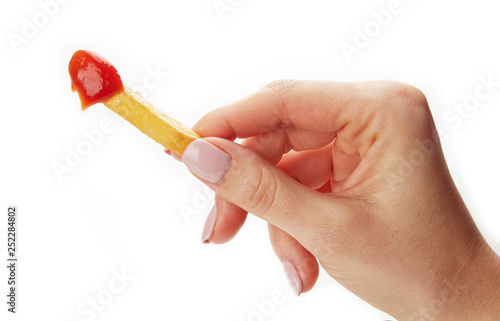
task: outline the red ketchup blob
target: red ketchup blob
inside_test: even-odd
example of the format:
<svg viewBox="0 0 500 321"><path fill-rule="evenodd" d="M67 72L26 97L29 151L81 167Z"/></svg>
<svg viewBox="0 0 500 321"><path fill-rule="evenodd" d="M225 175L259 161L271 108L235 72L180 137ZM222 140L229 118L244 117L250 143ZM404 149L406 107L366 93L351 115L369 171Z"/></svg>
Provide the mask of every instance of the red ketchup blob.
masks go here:
<svg viewBox="0 0 500 321"><path fill-rule="evenodd" d="M81 102L82 111L94 104L107 101L108 99L124 90L123 84L119 75L114 66L102 57L90 51L80 50L73 54L69 64L69 72L72 83L72 91L77 91Z"/></svg>

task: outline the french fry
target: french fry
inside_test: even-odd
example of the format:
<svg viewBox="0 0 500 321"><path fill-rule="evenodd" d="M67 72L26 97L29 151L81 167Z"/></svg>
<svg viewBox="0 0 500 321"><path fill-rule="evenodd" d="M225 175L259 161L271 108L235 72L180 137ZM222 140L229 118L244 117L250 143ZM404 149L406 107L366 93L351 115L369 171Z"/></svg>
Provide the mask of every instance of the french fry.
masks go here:
<svg viewBox="0 0 500 321"><path fill-rule="evenodd" d="M121 78L115 68L105 59L90 51L79 50L72 56L69 66L69 71L72 82L72 90L78 91L83 110L96 103L102 103L129 122L145 134L166 148L178 154L182 155L187 146L194 140L200 138L200 136L149 103L141 96L121 81Z"/></svg>
<svg viewBox="0 0 500 321"><path fill-rule="evenodd" d="M103 104L122 117L158 143L170 150L182 155L187 146L193 141L201 137L200 136L163 112L153 106L142 97L131 89L126 85L124 85L124 91L118 94L113 96Z"/></svg>

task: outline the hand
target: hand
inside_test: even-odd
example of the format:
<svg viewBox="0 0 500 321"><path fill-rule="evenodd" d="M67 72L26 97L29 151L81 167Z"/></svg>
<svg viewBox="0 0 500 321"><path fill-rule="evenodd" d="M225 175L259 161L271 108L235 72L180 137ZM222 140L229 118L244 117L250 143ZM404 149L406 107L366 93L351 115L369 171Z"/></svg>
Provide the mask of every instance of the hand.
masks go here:
<svg viewBox="0 0 500 321"><path fill-rule="evenodd" d="M500 261L478 231L452 180L443 155L435 126L425 97L419 90L407 85L391 82L348 83L281 81L271 84L247 98L211 112L201 119L193 129L205 138L191 143L182 156L183 163L202 181L216 192L216 203L208 218L204 233L204 242L226 243L238 232L249 212L267 221L273 246L278 257L282 261L294 289L298 294L310 290L316 281L319 269L318 261L331 277L367 302L401 320L500 320ZM236 137L244 139L242 145L232 142Z"/></svg>

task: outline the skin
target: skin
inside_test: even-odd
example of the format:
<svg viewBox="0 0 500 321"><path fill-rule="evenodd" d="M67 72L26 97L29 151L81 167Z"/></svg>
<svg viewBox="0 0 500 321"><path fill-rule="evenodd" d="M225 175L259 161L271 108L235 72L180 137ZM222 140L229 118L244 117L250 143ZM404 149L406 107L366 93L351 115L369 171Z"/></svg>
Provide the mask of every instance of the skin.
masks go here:
<svg viewBox="0 0 500 321"><path fill-rule="evenodd" d="M417 88L394 82L341 83L283 80L272 83L246 98L210 112L192 128L207 141L231 155L231 165L223 180L216 184L201 180L216 192L217 215L210 243L221 244L232 239L244 223L248 212L268 221L271 242L279 260L292 262L299 274L303 293L312 289L318 277L319 265L334 279L365 301L400 320L500 320L500 259L484 240L473 221L449 173L426 98ZM243 139L241 146L232 141L237 138Z"/></svg>

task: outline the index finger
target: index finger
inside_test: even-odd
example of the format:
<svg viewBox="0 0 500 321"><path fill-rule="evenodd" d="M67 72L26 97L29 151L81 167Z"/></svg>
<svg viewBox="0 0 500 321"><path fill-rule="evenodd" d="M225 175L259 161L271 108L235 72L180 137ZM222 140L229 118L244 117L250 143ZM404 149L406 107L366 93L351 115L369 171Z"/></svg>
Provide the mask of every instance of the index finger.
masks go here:
<svg viewBox="0 0 500 321"><path fill-rule="evenodd" d="M241 100L215 110L207 114L193 127L194 131L204 137L211 136L220 137L232 140L236 138L245 138L285 128L293 127L299 129L320 132L336 132L354 119L359 120L367 119L363 115L368 105L378 94L388 91L380 82L348 83L317 81L281 80L270 84L253 94Z"/></svg>

